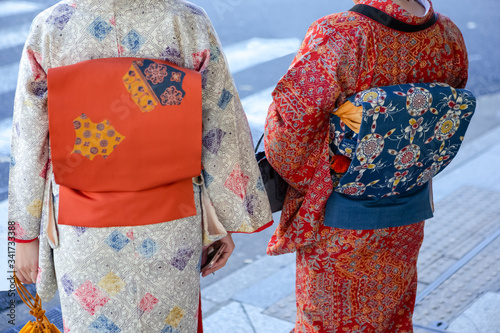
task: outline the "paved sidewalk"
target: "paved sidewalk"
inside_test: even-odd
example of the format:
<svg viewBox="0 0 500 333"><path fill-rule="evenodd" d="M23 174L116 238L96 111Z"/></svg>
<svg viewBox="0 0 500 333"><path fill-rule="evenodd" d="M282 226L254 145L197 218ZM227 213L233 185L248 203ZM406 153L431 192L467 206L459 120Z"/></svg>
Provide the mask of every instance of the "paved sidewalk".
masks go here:
<svg viewBox="0 0 500 333"><path fill-rule="evenodd" d="M436 208L435 218L427 222L425 230L426 235L419 260L419 291L414 319L416 333L433 332L474 333L500 333L500 264L500 189L500 126L479 137L466 143L451 166L435 179L434 185ZM277 257L264 256L252 261L229 274L221 273L202 283L202 303L204 314L204 328L206 333L286 333L293 329L295 317L295 256L291 254ZM500 103L500 94L485 101L485 105L500 105L497 103L487 103L493 98ZM60 316L57 306L51 310L54 317ZM12 329L0 332L17 332ZM481 112L481 104L477 112Z"/></svg>

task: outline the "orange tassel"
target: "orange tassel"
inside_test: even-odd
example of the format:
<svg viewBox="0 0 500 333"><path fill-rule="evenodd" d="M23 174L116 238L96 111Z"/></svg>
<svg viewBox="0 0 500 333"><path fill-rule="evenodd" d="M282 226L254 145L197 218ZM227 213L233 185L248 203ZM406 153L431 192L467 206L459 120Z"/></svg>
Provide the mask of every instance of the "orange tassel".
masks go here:
<svg viewBox="0 0 500 333"><path fill-rule="evenodd" d="M348 169L351 162L351 159L343 155L338 154L340 155L334 155L331 160L331 169L336 173L341 174L346 173Z"/></svg>
<svg viewBox="0 0 500 333"><path fill-rule="evenodd" d="M61 333L55 325L49 322L49 321L45 315L45 310L42 309L42 302L38 294L34 298L22 284L19 280L14 271L14 278L17 292L18 292L20 297L23 301L30 309L30 314L36 318L36 321L29 321L20 331L20 333Z"/></svg>

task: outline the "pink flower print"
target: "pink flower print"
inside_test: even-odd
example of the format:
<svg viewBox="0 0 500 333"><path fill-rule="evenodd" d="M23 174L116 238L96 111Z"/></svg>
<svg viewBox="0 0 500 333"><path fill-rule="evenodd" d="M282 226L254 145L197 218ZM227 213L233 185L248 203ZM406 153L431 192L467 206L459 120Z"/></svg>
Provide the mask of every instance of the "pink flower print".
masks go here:
<svg viewBox="0 0 500 333"><path fill-rule="evenodd" d="M161 101L163 105L180 105L182 101L183 97L182 92L178 90L173 86L167 88L163 94L161 96Z"/></svg>
<svg viewBox="0 0 500 333"><path fill-rule="evenodd" d="M139 309L140 309L145 312L150 312L155 306L159 301L157 298L152 295L148 293L147 293L140 302L139 307L138 305Z"/></svg>
<svg viewBox="0 0 500 333"><path fill-rule="evenodd" d="M167 67L164 65L155 63L151 63L148 67L144 72L147 80L152 82L154 84L158 84L163 82L168 73Z"/></svg>
<svg viewBox="0 0 500 333"><path fill-rule="evenodd" d="M42 58L41 54L29 48L27 50L27 54L31 69L33 76L34 81L37 81L46 80L47 76L44 70L41 66L40 63L42 62Z"/></svg>
<svg viewBox="0 0 500 333"><path fill-rule="evenodd" d="M124 47L119 44L117 44L118 54L121 55L122 55L125 51Z"/></svg>
<svg viewBox="0 0 500 333"><path fill-rule="evenodd" d="M108 297L97 287L93 285L91 281L85 281L73 294L73 295L81 306L84 309L93 316L95 313L109 301L109 297Z"/></svg>
<svg viewBox="0 0 500 333"><path fill-rule="evenodd" d="M21 226L18 222L15 222L15 238L18 239L19 239L23 238L26 234L26 232Z"/></svg>
<svg viewBox="0 0 500 333"><path fill-rule="evenodd" d="M172 74L171 81L176 82L181 82L182 74L181 72L172 72Z"/></svg>
<svg viewBox="0 0 500 333"><path fill-rule="evenodd" d="M203 72L206 68L207 67L210 60L210 51L209 49L205 49L193 54L192 55L194 71Z"/></svg>
<svg viewBox="0 0 500 333"><path fill-rule="evenodd" d="M230 190L243 200L246 195L246 191L250 178L241 171L239 164L238 163L225 183L225 187Z"/></svg>
<svg viewBox="0 0 500 333"><path fill-rule="evenodd" d="M63 318L63 323L64 333L69 333L70 331L70 330L66 323L64 319Z"/></svg>

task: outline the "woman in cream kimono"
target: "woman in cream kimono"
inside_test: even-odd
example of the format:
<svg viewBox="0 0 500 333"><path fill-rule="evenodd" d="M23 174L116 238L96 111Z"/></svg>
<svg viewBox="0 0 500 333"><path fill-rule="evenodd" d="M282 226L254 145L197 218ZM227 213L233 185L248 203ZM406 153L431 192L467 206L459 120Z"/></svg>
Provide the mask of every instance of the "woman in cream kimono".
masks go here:
<svg viewBox="0 0 500 333"><path fill-rule="evenodd" d="M37 282L37 290L42 299L49 300L59 288L65 331L82 332L195 332L201 325L199 302L199 277L202 248L202 217L199 195L201 186L193 185L197 212L195 216L163 223L137 226L124 220L121 226L94 228L91 220L87 226L56 225L57 230L51 230L49 223L53 202L56 222L59 208L59 185L55 182L49 142L47 75L49 69L78 63L92 59L127 57L165 60L180 67L202 73L202 159L205 188L220 221L228 233L219 241L227 244L224 254L205 275L223 267L234 247L229 232L253 232L264 229L272 219L259 171L255 161L249 127L218 39L209 19L201 8L181 0L64 0L38 15L33 22L22 56L13 119L12 158L9 189L9 221L15 223L17 248L16 265L18 277L25 283Z"/></svg>

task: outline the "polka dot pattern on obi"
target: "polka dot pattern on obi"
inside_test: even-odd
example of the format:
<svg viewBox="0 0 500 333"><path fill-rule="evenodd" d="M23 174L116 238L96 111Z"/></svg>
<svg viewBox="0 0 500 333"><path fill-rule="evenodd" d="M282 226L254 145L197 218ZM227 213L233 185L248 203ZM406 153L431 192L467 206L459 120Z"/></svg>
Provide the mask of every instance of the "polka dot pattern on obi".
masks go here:
<svg viewBox="0 0 500 333"><path fill-rule="evenodd" d="M75 129L76 137L74 147L72 153L80 154L92 160L97 156L102 156L105 160L126 137L117 132L111 125L109 121L105 120L100 123L93 123L84 113L73 121L73 125Z"/></svg>

